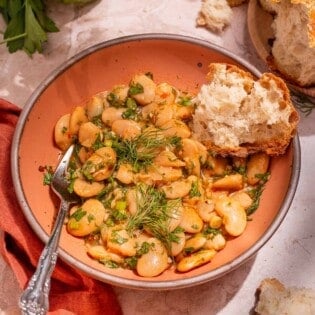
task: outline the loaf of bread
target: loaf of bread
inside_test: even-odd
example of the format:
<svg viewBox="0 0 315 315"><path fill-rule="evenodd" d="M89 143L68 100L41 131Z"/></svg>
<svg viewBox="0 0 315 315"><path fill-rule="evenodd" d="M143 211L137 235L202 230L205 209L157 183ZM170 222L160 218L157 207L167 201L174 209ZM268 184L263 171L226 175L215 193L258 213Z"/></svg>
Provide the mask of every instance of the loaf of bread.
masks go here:
<svg viewBox="0 0 315 315"><path fill-rule="evenodd" d="M310 87L315 86L315 0L260 0L262 7L268 11L275 14L272 26L275 37L271 49L271 54L268 62L273 71L277 71L288 81L300 87Z"/></svg>
<svg viewBox="0 0 315 315"><path fill-rule="evenodd" d="M315 292L313 289L301 288L286 288L281 282L274 278L270 279L266 279L262 281L258 289L258 300L255 309L257 315L301 315L315 315Z"/></svg>
<svg viewBox="0 0 315 315"><path fill-rule="evenodd" d="M279 155L284 153L296 131L299 116L291 102L288 88L282 79L270 73L265 73L256 81L249 72L242 70L238 66L222 63L210 63L207 77L208 83L201 86L200 90L196 98L196 109L193 117L192 128L196 137L202 141L207 148L223 156L228 155L243 157L256 152L265 152L270 155Z"/></svg>

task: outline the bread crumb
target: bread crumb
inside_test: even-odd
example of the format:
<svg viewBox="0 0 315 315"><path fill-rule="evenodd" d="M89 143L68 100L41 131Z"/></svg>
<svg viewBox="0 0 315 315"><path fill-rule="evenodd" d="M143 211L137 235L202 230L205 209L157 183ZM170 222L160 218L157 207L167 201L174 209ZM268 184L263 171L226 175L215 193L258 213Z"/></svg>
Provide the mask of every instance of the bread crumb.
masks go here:
<svg viewBox="0 0 315 315"><path fill-rule="evenodd" d="M201 8L198 14L196 21L198 26L204 26L212 31L217 32L222 32L223 29L230 24L232 16L232 11L226 0L202 0Z"/></svg>

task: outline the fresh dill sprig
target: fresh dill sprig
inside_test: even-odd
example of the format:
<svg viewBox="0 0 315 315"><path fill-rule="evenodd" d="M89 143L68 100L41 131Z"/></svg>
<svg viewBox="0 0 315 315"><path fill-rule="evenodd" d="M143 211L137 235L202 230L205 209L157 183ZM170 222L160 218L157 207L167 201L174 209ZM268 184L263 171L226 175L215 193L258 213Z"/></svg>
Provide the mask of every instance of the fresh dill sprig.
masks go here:
<svg viewBox="0 0 315 315"><path fill-rule="evenodd" d="M291 88L290 90L291 94L291 97L292 101L297 108L306 116L310 115L312 111L315 107L315 100L313 100L304 94L301 93Z"/></svg>
<svg viewBox="0 0 315 315"><path fill-rule="evenodd" d="M152 164L154 158L160 149L168 145L175 145L179 142L175 140L179 137L164 137L159 129L149 128L138 136L132 139L118 139L113 142L112 146L116 152L119 161L131 164L133 168L133 170L137 172L147 167Z"/></svg>
<svg viewBox="0 0 315 315"><path fill-rule="evenodd" d="M260 198L265 187L265 185L268 180L270 176L270 174L268 171L267 173L261 174L257 174L256 177L257 177L261 180L260 181L257 187L252 189L248 191L249 196L251 197L253 201L250 207L246 210L247 216L248 216L254 213L257 209L259 205L260 199Z"/></svg>
<svg viewBox="0 0 315 315"><path fill-rule="evenodd" d="M171 243L173 237L169 229L169 221L176 213L181 204L180 200L167 200L163 192L159 191L153 187L142 184L137 185L137 212L127 220L127 231L130 233L137 229L148 229L152 235L161 241L170 253Z"/></svg>

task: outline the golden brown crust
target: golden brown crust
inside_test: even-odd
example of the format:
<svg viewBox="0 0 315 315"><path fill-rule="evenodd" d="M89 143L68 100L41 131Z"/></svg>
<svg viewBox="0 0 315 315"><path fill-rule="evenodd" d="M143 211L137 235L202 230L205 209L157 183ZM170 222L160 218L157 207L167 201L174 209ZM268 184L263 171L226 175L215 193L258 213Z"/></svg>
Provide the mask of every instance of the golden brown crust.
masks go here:
<svg viewBox="0 0 315 315"><path fill-rule="evenodd" d="M264 152L271 156L276 156L284 154L292 139L296 133L297 125L299 121L299 115L291 101L290 93L284 81L277 76L271 73L264 73L259 80L260 84L267 90L271 83L271 81L275 82L278 89L282 91L283 97L281 102L279 105L280 109L289 108L290 115L289 118L289 125L284 123L279 123L277 137L271 138L267 140L260 139L253 143L243 143L236 147L226 147L218 146L208 138L205 136L207 132L207 126L202 127L203 130L199 131L203 144L210 150L220 155L225 156L231 155L241 157L245 157L251 154L259 152ZM253 76L249 72L245 71L234 65L227 64L226 72L236 72L243 78L249 79L247 84L249 89L247 91L249 94L254 82ZM207 78L210 82L212 81L218 68L215 63L209 65L209 71Z"/></svg>
<svg viewBox="0 0 315 315"><path fill-rule="evenodd" d="M302 83L298 81L286 71L287 70L281 67L281 66L277 64L272 54L271 54L267 57L266 61L268 66L270 70L271 71L279 77L283 78L284 80L290 84L294 85L301 88L310 88L314 87L314 84L302 84Z"/></svg>
<svg viewBox="0 0 315 315"><path fill-rule="evenodd" d="M249 0L227 0L228 3L230 7L233 7L238 6L248 1Z"/></svg>

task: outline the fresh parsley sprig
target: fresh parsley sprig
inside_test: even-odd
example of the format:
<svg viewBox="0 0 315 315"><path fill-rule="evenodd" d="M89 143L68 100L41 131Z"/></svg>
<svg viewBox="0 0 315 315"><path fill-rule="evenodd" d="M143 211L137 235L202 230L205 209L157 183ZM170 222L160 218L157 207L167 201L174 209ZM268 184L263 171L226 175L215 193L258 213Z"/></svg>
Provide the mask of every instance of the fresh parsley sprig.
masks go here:
<svg viewBox="0 0 315 315"><path fill-rule="evenodd" d="M47 33L54 32L58 32L59 30L54 21L47 16L45 4L44 0L0 0L0 11L6 23L6 28L3 34L3 39L0 44L6 44L9 52L13 53L19 50L23 50L30 56L37 52L42 53L43 49L43 44L48 41ZM70 4L83 5L95 0L61 0L59 1L65 4Z"/></svg>
<svg viewBox="0 0 315 315"><path fill-rule="evenodd" d="M7 24L7 26L3 36L2 44L6 44L10 53L13 53L19 50L24 50L29 56L36 52L36 51L40 53L43 51L43 43L47 41L47 32L58 32L59 30L53 21L46 15L44 2L41 0L0 0L0 10Z"/></svg>

